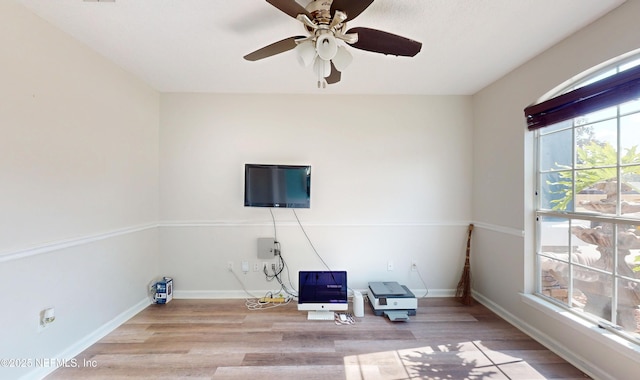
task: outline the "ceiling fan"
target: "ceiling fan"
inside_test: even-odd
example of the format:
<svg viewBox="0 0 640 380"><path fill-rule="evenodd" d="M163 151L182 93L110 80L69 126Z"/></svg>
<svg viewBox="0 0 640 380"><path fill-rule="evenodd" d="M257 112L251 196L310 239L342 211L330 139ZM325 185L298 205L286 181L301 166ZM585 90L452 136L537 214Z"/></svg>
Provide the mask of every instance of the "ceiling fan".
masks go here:
<svg viewBox="0 0 640 380"><path fill-rule="evenodd" d="M338 42L342 41L355 48L372 52L389 55L413 57L421 50L422 44L414 40L379 30L362 27L356 27L346 30L346 22L354 19L372 4L374 0L313 0L305 8L294 0L266 0L272 5L288 15L302 22L308 34L307 36L294 36L281 40L257 50L244 56L247 61L256 61L294 49L296 50L298 61L305 66L312 66L318 78L318 88L339 82L341 78L341 72L352 62L352 56L346 48Z"/></svg>

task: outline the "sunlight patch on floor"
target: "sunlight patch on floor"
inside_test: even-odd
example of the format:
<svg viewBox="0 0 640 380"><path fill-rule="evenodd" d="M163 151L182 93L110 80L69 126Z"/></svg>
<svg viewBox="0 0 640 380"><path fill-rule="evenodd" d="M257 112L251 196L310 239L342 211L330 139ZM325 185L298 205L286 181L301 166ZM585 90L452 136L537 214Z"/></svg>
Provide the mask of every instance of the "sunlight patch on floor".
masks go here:
<svg viewBox="0 0 640 380"><path fill-rule="evenodd" d="M422 379L440 380L515 379L521 378L534 379L545 379L546 377L541 374L521 357L517 356L512 352L495 351L482 345L480 341L468 342L451 345L426 346L407 349L346 356L344 360L346 380L389 380Z"/></svg>

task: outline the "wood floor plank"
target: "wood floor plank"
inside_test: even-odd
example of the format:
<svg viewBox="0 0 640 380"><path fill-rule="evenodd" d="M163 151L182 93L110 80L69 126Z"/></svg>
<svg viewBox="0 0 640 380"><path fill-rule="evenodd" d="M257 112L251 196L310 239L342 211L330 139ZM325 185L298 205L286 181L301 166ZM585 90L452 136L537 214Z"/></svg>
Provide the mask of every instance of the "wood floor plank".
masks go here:
<svg viewBox="0 0 640 380"><path fill-rule="evenodd" d="M295 367L274 365L272 366L262 366L222 367L218 369L212 378L214 380L237 380L256 379L301 380L299 379L310 380L345 379L345 369L344 365L312 365Z"/></svg>
<svg viewBox="0 0 640 380"><path fill-rule="evenodd" d="M282 334L277 332L270 333L268 332L254 332L250 333L244 332L232 332L204 333L196 333L185 331L184 332L164 333L157 333L147 339L145 342L151 344L170 344L175 341L211 343L215 342L244 341L248 342L257 340L272 341L279 341L283 340Z"/></svg>
<svg viewBox="0 0 640 380"><path fill-rule="evenodd" d="M327 340L315 341L306 341L302 340L293 342L289 341L235 341L217 342L213 344L206 342L195 343L189 342L191 347L190 352L196 354L233 353L257 353L261 354L270 353L293 353L310 352L317 353L336 352L335 343Z"/></svg>
<svg viewBox="0 0 640 380"><path fill-rule="evenodd" d="M250 310L243 300L175 300L165 305L151 305L75 358L78 363L87 362L92 365L75 368L59 368L46 379L182 379L301 379L389 380L430 379L584 379L586 375L481 305L464 306L450 298L421 298L416 315L407 322L392 322L388 318L375 315L368 304L365 308L365 318L357 318L354 324L338 324L333 321L308 321L293 303L268 309Z"/></svg>
<svg viewBox="0 0 640 380"><path fill-rule="evenodd" d="M413 322L476 322L478 321L475 317L470 314L466 313L454 312L448 313L441 313L419 314L410 319Z"/></svg>
<svg viewBox="0 0 640 380"><path fill-rule="evenodd" d="M295 367L313 365L341 365L345 362L342 354L334 352L322 352L314 351L312 352L305 352L285 353L281 352L263 353L247 353L242 363L243 366L269 366L276 363L280 366Z"/></svg>

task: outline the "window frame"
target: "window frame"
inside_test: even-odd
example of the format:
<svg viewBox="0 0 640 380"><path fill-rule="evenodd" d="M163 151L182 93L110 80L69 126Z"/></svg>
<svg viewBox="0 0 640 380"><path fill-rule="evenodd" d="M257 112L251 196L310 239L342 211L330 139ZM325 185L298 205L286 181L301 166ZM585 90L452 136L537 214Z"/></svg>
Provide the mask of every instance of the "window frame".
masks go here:
<svg viewBox="0 0 640 380"><path fill-rule="evenodd" d="M605 319L572 307L574 292L574 269L593 269L574 262L572 255L572 234L570 230L572 223L579 220L591 223L611 223L613 236L617 236L619 226L627 224L640 227L640 216L635 218L624 217L621 211L621 168L625 166L621 161L621 118L620 105L632 99L640 99L640 54L635 54L629 58L620 60L590 73L575 81L561 91L556 91L557 96L547 100L530 106L525 109L528 129L534 133L535 171L535 236L534 263L535 293L546 301L572 312L580 317L609 330L636 344L640 344L640 333L621 330L614 322L617 317L619 281L630 279L619 273L618 262L618 242L614 244L612 269L601 274L611 276L611 309L609 318ZM575 208L576 194L576 174L580 169L576 161L576 150L578 145L576 138L576 129L581 127L575 123L576 118L597 110L616 106L616 115L610 119L615 120L616 130L616 171L617 193L616 210L614 215L603 214L595 215L584 212L577 212ZM545 170L541 168L542 155L541 137L548 135L541 128L572 120L571 125L551 132L571 131L571 170L572 201L574 205L570 211L561 211L541 208L542 198L542 179L544 173L553 173L553 170ZM567 303L562 302L548 295L543 294L542 267L542 259L549 256L542 251L542 220L553 217L560 218L568 223L567 246L568 250L566 260L554 259L567 265L569 276ZM598 81L592 80L607 72L621 67L629 62L636 62L630 67ZM597 106L597 97L605 93L601 99L603 106ZM615 87L615 91L607 91L606 86ZM640 278L630 278L635 282L640 283ZM580 104L584 99L588 99L588 103ZM636 115L640 110L630 113ZM626 87L625 82L631 84Z"/></svg>

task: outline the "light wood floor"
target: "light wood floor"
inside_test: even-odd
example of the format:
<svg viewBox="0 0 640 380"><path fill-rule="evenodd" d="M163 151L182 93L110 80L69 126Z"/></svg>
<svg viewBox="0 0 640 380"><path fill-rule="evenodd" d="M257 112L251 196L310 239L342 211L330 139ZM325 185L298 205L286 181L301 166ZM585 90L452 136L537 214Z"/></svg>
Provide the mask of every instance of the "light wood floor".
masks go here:
<svg viewBox="0 0 640 380"><path fill-rule="evenodd" d="M253 379L304 380L323 379L426 379L449 380L476 379L586 379L586 375L479 304L464 306L449 298L424 298L419 300L418 313L407 322L391 322L387 318L374 315L369 305L365 303L365 317L349 325L340 325L332 321L307 321L304 313L297 311L295 303L265 310L248 310L244 300L173 300L168 304L150 306L77 357L78 368L59 368L46 379Z"/></svg>

